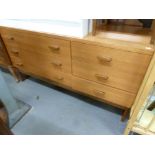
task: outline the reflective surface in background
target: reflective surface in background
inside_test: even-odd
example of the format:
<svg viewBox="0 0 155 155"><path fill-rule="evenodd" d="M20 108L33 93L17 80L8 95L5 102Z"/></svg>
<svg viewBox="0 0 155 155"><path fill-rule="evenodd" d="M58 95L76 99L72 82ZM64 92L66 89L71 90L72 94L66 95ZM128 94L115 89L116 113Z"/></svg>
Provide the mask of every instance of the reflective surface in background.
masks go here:
<svg viewBox="0 0 155 155"><path fill-rule="evenodd" d="M154 86L153 86L151 91L150 92L149 96L148 96L146 101L142 108L141 109L138 115L137 119L137 123L142 127L146 128L146 130L148 130L152 132L155 132L155 83Z"/></svg>

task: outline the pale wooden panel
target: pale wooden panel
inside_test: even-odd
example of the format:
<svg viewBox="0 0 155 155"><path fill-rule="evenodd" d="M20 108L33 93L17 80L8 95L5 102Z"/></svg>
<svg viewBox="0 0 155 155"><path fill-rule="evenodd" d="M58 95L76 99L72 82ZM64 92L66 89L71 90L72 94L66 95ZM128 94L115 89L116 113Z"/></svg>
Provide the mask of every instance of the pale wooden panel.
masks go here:
<svg viewBox="0 0 155 155"><path fill-rule="evenodd" d="M4 60L1 49L0 50L0 64L4 64Z"/></svg>
<svg viewBox="0 0 155 155"><path fill-rule="evenodd" d="M60 60L62 59L55 59L52 57L48 56L44 54L37 54L33 52L30 54L22 50L23 51L19 53L19 56L23 63L23 67L24 65L26 70L27 67L27 69L36 68L36 70L39 69L37 70L43 69L49 71L47 70L52 71L54 71L52 70L58 71L70 73L70 66L66 65L63 61Z"/></svg>
<svg viewBox="0 0 155 155"><path fill-rule="evenodd" d="M130 108L134 100L135 96L135 94L129 93L125 91L120 90L107 86L99 84L83 79L79 78L74 76L72 84L73 89L77 90L101 99L118 105L123 107Z"/></svg>
<svg viewBox="0 0 155 155"><path fill-rule="evenodd" d="M5 29L1 32L4 39L8 44L12 44L13 42L15 43L19 43L22 49L23 48L26 50L31 49L32 51L32 48L34 52L40 52L52 54L57 54L60 56L65 56L69 55L70 57L70 41L61 39L53 38L53 37L49 35L50 36L45 36L39 33L32 33L25 31L19 31L11 29Z"/></svg>
<svg viewBox="0 0 155 155"><path fill-rule="evenodd" d="M7 30L7 29L2 31L2 35L7 47L9 53L15 66L17 66L19 58L22 62L23 62L24 66L28 66L29 70L31 67L29 66L34 66L37 68L36 69L41 67L39 66L44 66L44 68L48 67L46 68L52 69L52 68L60 70L66 72L70 73L71 71L71 61L70 46L70 42L66 40L61 39L57 39L50 37L40 35L42 34L34 33L27 33L26 31L22 31L22 34L17 31L11 30Z"/></svg>
<svg viewBox="0 0 155 155"><path fill-rule="evenodd" d="M1 65L5 64L2 57L0 57L0 65L3 64Z"/></svg>
<svg viewBox="0 0 155 155"><path fill-rule="evenodd" d="M100 35L92 36L93 35L89 35L87 36L83 39L71 39L74 41L80 41L87 44L91 44L103 46L104 45L106 47L111 47L117 49L133 52L139 53L141 54L145 54L152 55L154 52L154 45L148 44L142 44L134 42L122 40L106 38L100 37Z"/></svg>
<svg viewBox="0 0 155 155"><path fill-rule="evenodd" d="M71 73L71 63L70 46L70 42L66 40L60 39L55 38L42 35L39 33L27 33L27 31L21 31L10 29L4 29L2 32L2 36L5 43L10 56L14 66L24 72L31 73L35 75L40 76L58 83L69 86L71 85L71 77L67 73Z"/></svg>
<svg viewBox="0 0 155 155"><path fill-rule="evenodd" d="M85 44L78 42L72 42L72 62L73 74L79 77L94 81L103 84L131 92L136 93L138 90L144 76L147 68L151 59L151 57L152 56L143 54L128 52L126 51L103 47L101 46L97 46L89 44ZM98 76L102 76L101 78Z"/></svg>
<svg viewBox="0 0 155 155"><path fill-rule="evenodd" d="M18 51L18 55L14 54L10 54L13 64L16 67L20 70L26 72L34 74L56 82L65 85L70 86L71 84L71 77L69 76L70 75L65 73L70 72L70 69L66 68L62 62L62 65L56 65L52 63L54 62L59 64L61 61L51 59L50 57L45 55L46 54L37 54L34 52L33 52L30 54L29 52L22 50L22 52L20 51Z"/></svg>
<svg viewBox="0 0 155 155"><path fill-rule="evenodd" d="M51 71L47 70L49 71L43 69L39 69L41 70L34 68L28 69L23 66L19 66L21 67L18 67L20 71L24 73L29 75L38 77L45 81L48 80L52 82L57 83L55 84L61 87L66 86L67 86L67 90L69 87L71 90L72 82L72 75L70 74L58 71L54 71L50 70Z"/></svg>
<svg viewBox="0 0 155 155"><path fill-rule="evenodd" d="M1 37L1 34L0 36L0 64L6 66L10 65L11 63L9 56L7 52L3 41Z"/></svg>

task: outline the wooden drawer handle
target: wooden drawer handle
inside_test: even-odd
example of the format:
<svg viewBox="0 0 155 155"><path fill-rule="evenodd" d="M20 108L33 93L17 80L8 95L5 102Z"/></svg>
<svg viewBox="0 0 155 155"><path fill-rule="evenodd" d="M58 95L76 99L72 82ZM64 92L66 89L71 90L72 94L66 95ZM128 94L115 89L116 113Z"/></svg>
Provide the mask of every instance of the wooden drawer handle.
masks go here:
<svg viewBox="0 0 155 155"><path fill-rule="evenodd" d="M62 63L60 62L54 61L50 63L53 64L55 66L61 67L62 65Z"/></svg>
<svg viewBox="0 0 155 155"><path fill-rule="evenodd" d="M11 50L11 52L15 54L19 54L18 50L13 50L15 49Z"/></svg>
<svg viewBox="0 0 155 155"><path fill-rule="evenodd" d="M98 78L105 80L108 80L109 78L109 77L105 75L106 76L97 74L95 76Z"/></svg>
<svg viewBox="0 0 155 155"><path fill-rule="evenodd" d="M49 47L53 52L54 50L54 52L59 50L61 48L59 46L55 45L50 45Z"/></svg>
<svg viewBox="0 0 155 155"><path fill-rule="evenodd" d="M59 76L57 77L56 78L56 79L61 81L64 80L64 77Z"/></svg>
<svg viewBox="0 0 155 155"><path fill-rule="evenodd" d="M9 37L9 40L13 40L11 41L15 40L14 37Z"/></svg>
<svg viewBox="0 0 155 155"><path fill-rule="evenodd" d="M99 56L97 57L100 61L105 62L111 62L112 60L112 58L108 57Z"/></svg>
<svg viewBox="0 0 155 155"><path fill-rule="evenodd" d="M105 95L105 92L97 90L93 90L93 92L97 95Z"/></svg>
<svg viewBox="0 0 155 155"><path fill-rule="evenodd" d="M16 63L17 66L23 66L23 63Z"/></svg>

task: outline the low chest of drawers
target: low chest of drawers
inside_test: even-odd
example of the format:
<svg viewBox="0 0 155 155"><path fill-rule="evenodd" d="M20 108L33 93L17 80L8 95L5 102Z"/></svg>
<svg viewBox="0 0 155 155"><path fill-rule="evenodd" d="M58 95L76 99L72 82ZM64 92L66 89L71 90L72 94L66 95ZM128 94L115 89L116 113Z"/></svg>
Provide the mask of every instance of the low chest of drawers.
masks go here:
<svg viewBox="0 0 155 155"><path fill-rule="evenodd" d="M131 108L148 66L153 55L154 49L147 48L141 48L137 47L137 49L126 45L118 47L105 43L99 43L92 41L88 39L80 39L65 37L42 33L16 29L10 28L0 27L0 33L6 47L9 56L14 67L16 67L19 71L29 75L44 79L51 82L55 84L66 88L70 90L84 94L99 100L113 105L126 110ZM0 58L0 64L1 62L1 56Z"/></svg>

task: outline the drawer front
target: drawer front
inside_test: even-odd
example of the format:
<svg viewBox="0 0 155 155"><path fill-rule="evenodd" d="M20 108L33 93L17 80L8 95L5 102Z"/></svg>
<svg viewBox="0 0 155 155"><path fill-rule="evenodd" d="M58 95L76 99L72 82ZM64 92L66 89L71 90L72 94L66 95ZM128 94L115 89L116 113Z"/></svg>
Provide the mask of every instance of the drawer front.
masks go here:
<svg viewBox="0 0 155 155"><path fill-rule="evenodd" d="M21 52L19 39L16 38L20 38L18 37L20 36L12 31L1 31L1 35L5 44L5 45L7 49L7 51L9 55L14 66L16 66L16 64L20 64L21 62L20 58L19 57L19 52Z"/></svg>
<svg viewBox="0 0 155 155"><path fill-rule="evenodd" d="M0 64L3 65L7 65L7 64L3 56L3 54L2 56L0 52Z"/></svg>
<svg viewBox="0 0 155 155"><path fill-rule="evenodd" d="M82 92L86 94L91 95L104 101L110 102L118 106L124 107L126 108L130 108L132 105L135 98L135 94L131 93L121 90L117 89L107 86L93 82L83 79L76 77L74 77L72 81L72 88L78 91Z"/></svg>
<svg viewBox="0 0 155 155"><path fill-rule="evenodd" d="M56 62L53 63L57 65L56 66L61 63L63 64L62 67L61 67L64 72L71 72L71 62L70 45L70 41L61 39L54 38L50 36L45 36L41 34L37 33L32 33L25 31L19 31L9 30L7 31L3 30L2 32L2 36L4 39L6 43L8 49L11 54L11 49L15 49L26 52L30 55L33 53L35 53L35 55L46 55L43 57L48 57L52 59Z"/></svg>
<svg viewBox="0 0 155 155"><path fill-rule="evenodd" d="M18 56L16 56L12 55L11 58L14 65L16 67L22 71L25 72L32 73L32 74L40 76L50 80L54 81L58 83L63 84L68 86L71 85L71 81L69 75L67 74L68 70L67 72L66 68L62 68L64 67L60 60L52 59L50 57L43 54L41 54L31 53L31 54L26 51L23 50L18 52ZM65 72L63 71L66 71L66 74Z"/></svg>
<svg viewBox="0 0 155 155"><path fill-rule="evenodd" d="M22 62L23 63L22 66L27 70L31 70L32 68L40 71L41 70L54 71L65 72L69 72L70 68L69 70L65 65L61 60L62 59L55 59L52 57L48 55L42 54L38 54L33 52L31 53L26 52L28 51L21 50L23 51L19 51L18 56L18 57ZM17 59L17 55L16 57L12 56L12 58L14 61L14 63ZM16 63L13 64L16 65Z"/></svg>
<svg viewBox="0 0 155 155"><path fill-rule="evenodd" d="M54 70L46 68L43 67L43 66L39 68L40 67L32 66L30 62L30 65L24 65L24 63L22 62L18 62L18 64L14 65L21 71L26 72L26 73L31 75L31 74L45 79L50 80L56 83L61 86L62 85L69 87L71 87L72 83L72 75L70 74L59 71Z"/></svg>
<svg viewBox="0 0 155 155"><path fill-rule="evenodd" d="M2 60L3 59L3 55L1 49L0 50L0 59Z"/></svg>
<svg viewBox="0 0 155 155"><path fill-rule="evenodd" d="M0 55L0 64L4 65L5 64L3 59Z"/></svg>
<svg viewBox="0 0 155 155"><path fill-rule="evenodd" d="M7 32L7 31L3 33L3 31L1 31L1 35L6 47L9 53L10 49L10 48L17 49L19 49L19 40L21 40L16 38L21 38L19 35L10 31Z"/></svg>
<svg viewBox="0 0 155 155"><path fill-rule="evenodd" d="M5 58L0 55L0 65L8 66L9 65L6 61Z"/></svg>
<svg viewBox="0 0 155 155"><path fill-rule="evenodd" d="M54 81L55 82L59 85L60 83L60 87L62 85L66 86L70 88L72 87L72 75L67 73L59 72L54 72L56 71L52 72L48 72L47 76L45 77L48 78L50 80Z"/></svg>
<svg viewBox="0 0 155 155"><path fill-rule="evenodd" d="M9 59L8 61L8 56L6 55L6 51L4 47L4 45L2 41L1 36L0 37L0 64L5 65L9 65L10 63ZM6 59L6 57L7 57L7 58Z"/></svg>
<svg viewBox="0 0 155 155"><path fill-rule="evenodd" d="M21 71L25 72L51 80L58 83L58 84L62 84L67 86L71 86L71 64L70 45L70 41L61 39L54 38L51 36L45 36L39 33L36 33L25 31L9 29L2 29L1 34L2 32L2 37L5 43L10 56L14 66L21 70Z"/></svg>
<svg viewBox="0 0 155 155"><path fill-rule="evenodd" d="M78 42L72 42L72 66L73 74L79 77L97 82L103 84L124 90L134 93L136 93L138 90L146 71L148 66L151 59L151 56L132 52L125 51L94 45L86 44Z"/></svg>

